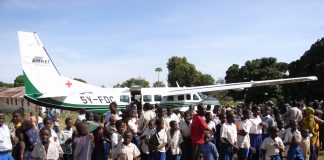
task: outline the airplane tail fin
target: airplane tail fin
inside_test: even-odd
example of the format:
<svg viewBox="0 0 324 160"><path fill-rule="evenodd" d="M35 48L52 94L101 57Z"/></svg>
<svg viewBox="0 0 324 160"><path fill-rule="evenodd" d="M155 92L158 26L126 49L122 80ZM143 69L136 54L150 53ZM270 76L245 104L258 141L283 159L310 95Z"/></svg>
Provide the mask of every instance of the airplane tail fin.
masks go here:
<svg viewBox="0 0 324 160"><path fill-rule="evenodd" d="M24 81L26 90L26 94L33 94L40 95L44 94L45 88L47 89L55 87L55 85L50 85L60 79L60 75L46 51L42 43L39 38L35 32L24 32L18 31L18 35L21 57L21 64L22 62Z"/></svg>

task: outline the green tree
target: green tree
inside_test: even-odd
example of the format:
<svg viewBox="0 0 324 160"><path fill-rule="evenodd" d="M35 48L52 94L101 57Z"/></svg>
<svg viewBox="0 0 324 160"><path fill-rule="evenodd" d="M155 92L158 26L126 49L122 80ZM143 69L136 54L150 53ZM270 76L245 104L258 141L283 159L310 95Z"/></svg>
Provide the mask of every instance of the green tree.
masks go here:
<svg viewBox="0 0 324 160"><path fill-rule="evenodd" d="M160 73L162 72L162 68L158 67L156 69L155 67L155 72L159 73L158 74L158 81L156 82L159 82Z"/></svg>
<svg viewBox="0 0 324 160"><path fill-rule="evenodd" d="M14 87L24 86L24 84L23 75L20 75L16 77L14 81Z"/></svg>
<svg viewBox="0 0 324 160"><path fill-rule="evenodd" d="M285 96L286 99L296 99L298 100L303 99L307 101L318 99L322 99L324 96L324 42L324 38L322 38L316 42L311 46L309 50L304 53L298 60L294 61L289 64L289 77L310 76L318 76L318 81L306 83L290 84L285 86L284 88L287 94Z"/></svg>
<svg viewBox="0 0 324 160"><path fill-rule="evenodd" d="M0 81L0 87L4 87L9 88L13 87L13 84L9 83L7 83Z"/></svg>
<svg viewBox="0 0 324 160"><path fill-rule="evenodd" d="M84 83L88 83L84 80L79 78L74 78L74 80L79 81Z"/></svg>
<svg viewBox="0 0 324 160"><path fill-rule="evenodd" d="M117 88L123 88L125 87L130 88L135 80L138 81L142 81L140 82L142 85L141 87L145 88L150 87L149 84L149 82L144 79L141 79L131 78L127 80L120 84L121 83L118 83L114 86L112 87Z"/></svg>
<svg viewBox="0 0 324 160"><path fill-rule="evenodd" d="M167 64L167 67L169 71L168 76L168 82L171 87L173 87L177 86L177 81L180 86L185 86L189 87L193 86L204 85L214 84L215 81L212 76L208 74L204 74L196 70L195 66L193 64L189 63L185 57L178 57L174 56L169 59L169 60Z"/></svg>
<svg viewBox="0 0 324 160"><path fill-rule="evenodd" d="M229 67L227 71L226 70L226 75L225 79L227 83L244 82L251 81L266 80L283 78L284 73L288 70L288 64L284 63L278 63L276 58L271 57L267 58L256 59L251 61L246 61L245 65L239 68L239 66L235 64ZM254 101L252 102L260 103L270 99L271 98L282 98L282 87L278 85L274 86L268 86L245 89L243 92L231 91L228 92L228 95L233 97L236 100L244 99L248 102Z"/></svg>
<svg viewBox="0 0 324 160"><path fill-rule="evenodd" d="M215 81L213 77L209 74L204 74L199 71L198 70L195 81L194 82L194 86L210 85L216 84L215 83Z"/></svg>
<svg viewBox="0 0 324 160"><path fill-rule="evenodd" d="M166 85L161 81L157 81L153 83L153 87L165 87Z"/></svg>

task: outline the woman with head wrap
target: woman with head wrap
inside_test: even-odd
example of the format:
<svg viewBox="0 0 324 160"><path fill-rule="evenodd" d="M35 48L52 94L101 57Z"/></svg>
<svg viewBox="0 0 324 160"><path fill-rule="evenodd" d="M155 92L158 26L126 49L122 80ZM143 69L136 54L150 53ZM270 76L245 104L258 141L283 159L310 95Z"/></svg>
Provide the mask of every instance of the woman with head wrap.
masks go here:
<svg viewBox="0 0 324 160"><path fill-rule="evenodd" d="M314 109L310 107L307 107L305 111L305 116L302 120L301 123L301 127L309 130L310 135L310 149L311 153L310 160L316 160L318 159L319 149L319 125L323 124L324 122L324 121L314 115Z"/></svg>

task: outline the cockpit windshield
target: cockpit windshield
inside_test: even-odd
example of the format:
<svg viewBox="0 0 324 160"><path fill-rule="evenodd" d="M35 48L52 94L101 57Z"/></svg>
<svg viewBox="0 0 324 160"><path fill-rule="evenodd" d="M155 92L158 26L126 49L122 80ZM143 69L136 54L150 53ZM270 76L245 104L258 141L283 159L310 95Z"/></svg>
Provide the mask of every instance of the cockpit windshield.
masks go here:
<svg viewBox="0 0 324 160"><path fill-rule="evenodd" d="M209 96L207 96L200 92L198 92L198 94L202 100L204 100Z"/></svg>

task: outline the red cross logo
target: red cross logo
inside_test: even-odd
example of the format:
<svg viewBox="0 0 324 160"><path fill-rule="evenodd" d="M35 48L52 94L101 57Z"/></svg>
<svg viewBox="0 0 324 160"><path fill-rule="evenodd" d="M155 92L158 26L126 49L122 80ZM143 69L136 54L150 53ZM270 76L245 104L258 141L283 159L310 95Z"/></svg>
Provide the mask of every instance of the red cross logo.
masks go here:
<svg viewBox="0 0 324 160"><path fill-rule="evenodd" d="M69 89L72 84L69 80L65 85L69 86L68 87Z"/></svg>

